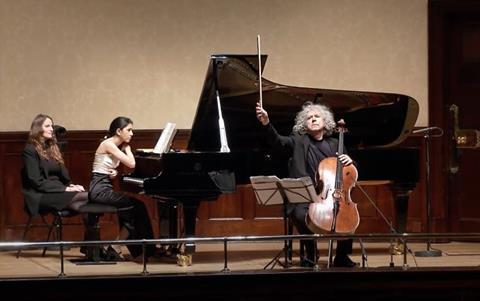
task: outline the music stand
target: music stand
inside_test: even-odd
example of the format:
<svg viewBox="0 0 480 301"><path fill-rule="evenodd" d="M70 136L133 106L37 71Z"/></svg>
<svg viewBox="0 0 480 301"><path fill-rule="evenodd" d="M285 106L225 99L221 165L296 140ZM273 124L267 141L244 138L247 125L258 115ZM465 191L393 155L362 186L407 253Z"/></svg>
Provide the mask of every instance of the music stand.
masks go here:
<svg viewBox="0 0 480 301"><path fill-rule="evenodd" d="M296 179L286 178L288 179L280 179L275 176L252 176L250 178L252 185L258 204L265 206L283 204L283 213L284 235L289 235L287 218L288 219L287 207L289 203L299 203L312 202L315 193L311 179L307 177ZM292 244L291 240L285 240L283 249L263 268L265 269L271 265L273 269L277 262L281 264L285 268L291 265L291 260ZM285 263L283 264L279 262L279 257L283 254L285 258Z"/></svg>

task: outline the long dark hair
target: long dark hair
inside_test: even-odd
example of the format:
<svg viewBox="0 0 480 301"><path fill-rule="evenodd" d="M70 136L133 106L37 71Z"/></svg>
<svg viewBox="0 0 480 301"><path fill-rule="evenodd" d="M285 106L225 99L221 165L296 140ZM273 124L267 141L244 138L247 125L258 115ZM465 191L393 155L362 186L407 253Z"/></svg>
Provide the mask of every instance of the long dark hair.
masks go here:
<svg viewBox="0 0 480 301"><path fill-rule="evenodd" d="M50 116L43 114L38 114L33 120L31 124L30 131L28 138L28 143L33 144L38 154L45 159L48 160L52 159L64 165L63 157L57 144L57 140L54 132L51 139L46 139L43 136L43 124L47 118L51 120L53 125L53 120Z"/></svg>
<svg viewBox="0 0 480 301"><path fill-rule="evenodd" d="M111 137L115 135L118 128L119 129L121 130L130 124L133 124L133 121L131 119L127 117L119 116L120 117L116 117L111 123L109 129L108 137Z"/></svg>

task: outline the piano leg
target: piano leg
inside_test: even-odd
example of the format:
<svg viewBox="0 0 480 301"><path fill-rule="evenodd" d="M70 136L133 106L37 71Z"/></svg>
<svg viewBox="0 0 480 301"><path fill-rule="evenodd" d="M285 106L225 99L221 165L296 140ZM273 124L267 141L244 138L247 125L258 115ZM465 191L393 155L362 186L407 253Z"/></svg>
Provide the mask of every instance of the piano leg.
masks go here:
<svg viewBox="0 0 480 301"><path fill-rule="evenodd" d="M178 215L179 206L177 202L173 200L169 199L163 199L159 198L157 201L157 209L159 221L159 238L179 238L179 226L178 228L179 220L179 213ZM179 253L180 245L174 244L164 245L163 247L167 248L166 252L174 256Z"/></svg>
<svg viewBox="0 0 480 301"><path fill-rule="evenodd" d="M173 238L171 237L178 238L178 229L177 225L178 221L177 204L173 204L165 202L158 202L157 206L159 221L159 238Z"/></svg>
<svg viewBox="0 0 480 301"><path fill-rule="evenodd" d="M191 237L195 237L195 229L197 212L198 206L198 202L190 202L188 203L183 203L184 225L184 237L187 238ZM187 242L185 246L184 250L186 254L193 254L195 251L195 242Z"/></svg>
<svg viewBox="0 0 480 301"><path fill-rule="evenodd" d="M399 184L393 186L393 190L395 194L395 201L396 221L396 225L395 229L398 233L402 233L406 232L407 221L408 215L408 202L412 187L407 186Z"/></svg>
<svg viewBox="0 0 480 301"><path fill-rule="evenodd" d="M169 199L170 200L159 199L157 205L159 221L159 234L160 238L164 238L195 237L195 232L196 218L199 200L179 202ZM191 242L185 244L184 251L187 254L193 254L195 251L195 243ZM170 245L169 247L170 253L179 253L181 245ZM179 218L183 211L183 225L179 221L182 218ZM182 232L182 225L184 230Z"/></svg>
<svg viewBox="0 0 480 301"><path fill-rule="evenodd" d="M408 214L408 203L410 194L413 188L410 184L402 184L398 183L393 186L393 190L395 197L395 209L396 217L394 230L398 233L406 233ZM399 255L403 254L404 247L402 241L397 241L396 245L395 245L391 251L391 253L395 255Z"/></svg>
<svg viewBox="0 0 480 301"><path fill-rule="evenodd" d="M408 195L401 195L396 197L395 205L397 214L397 225L396 229L399 233L403 233L406 232L406 228L408 213Z"/></svg>

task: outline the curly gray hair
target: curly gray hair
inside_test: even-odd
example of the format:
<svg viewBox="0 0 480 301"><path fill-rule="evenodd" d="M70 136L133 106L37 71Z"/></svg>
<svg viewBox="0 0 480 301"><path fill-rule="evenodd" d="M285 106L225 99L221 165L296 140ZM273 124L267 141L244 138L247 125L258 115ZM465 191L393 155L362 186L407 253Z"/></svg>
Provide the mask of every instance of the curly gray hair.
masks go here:
<svg viewBox="0 0 480 301"><path fill-rule="evenodd" d="M297 113L295 120L295 124L293 127L293 131L302 134L306 134L306 125L309 111L313 111L318 112L320 116L323 120L325 125L324 127L325 135L331 135L334 131L336 127L336 122L335 124L333 113L327 106L319 104L315 104L309 101L302 105L302 110Z"/></svg>

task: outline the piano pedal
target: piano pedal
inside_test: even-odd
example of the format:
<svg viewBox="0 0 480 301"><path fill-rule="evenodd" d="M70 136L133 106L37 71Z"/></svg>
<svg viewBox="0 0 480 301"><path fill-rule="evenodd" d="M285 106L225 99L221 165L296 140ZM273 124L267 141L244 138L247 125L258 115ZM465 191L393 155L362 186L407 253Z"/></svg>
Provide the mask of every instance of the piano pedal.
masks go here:
<svg viewBox="0 0 480 301"><path fill-rule="evenodd" d="M193 265L192 264L192 255L190 254L181 255L183 254L177 254L177 263L178 265L184 267Z"/></svg>
<svg viewBox="0 0 480 301"><path fill-rule="evenodd" d="M176 245L169 245L166 251L167 258L168 257L176 258L177 255L182 253L181 252L180 247Z"/></svg>
<svg viewBox="0 0 480 301"><path fill-rule="evenodd" d="M399 242L395 242L397 243L391 245L390 248L390 254L393 255L402 255L403 253L404 247L403 243Z"/></svg>

